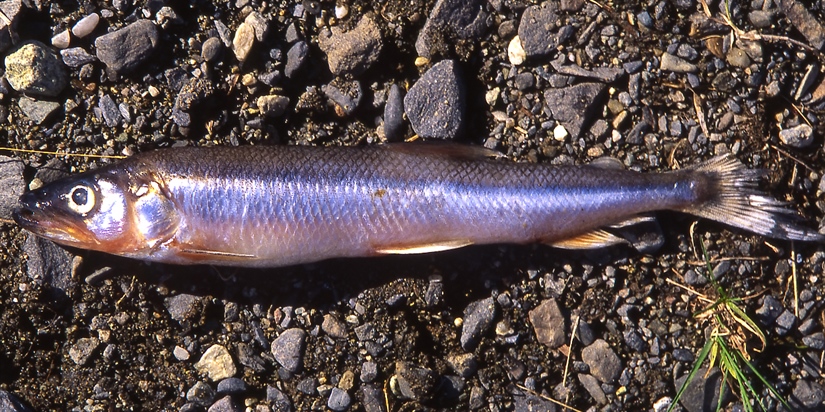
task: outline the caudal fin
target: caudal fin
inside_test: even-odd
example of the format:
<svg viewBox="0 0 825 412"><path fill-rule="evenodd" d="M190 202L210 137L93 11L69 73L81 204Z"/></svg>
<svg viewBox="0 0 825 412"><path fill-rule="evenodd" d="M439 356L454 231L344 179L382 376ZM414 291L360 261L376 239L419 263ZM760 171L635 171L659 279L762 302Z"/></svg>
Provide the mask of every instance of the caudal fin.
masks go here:
<svg viewBox="0 0 825 412"><path fill-rule="evenodd" d="M730 154L716 157L706 162L693 167L692 170L704 174L710 184L711 197L707 202L682 210L685 212L769 237L788 240L815 241L825 241L825 235L796 223L798 217L784 203L770 197L758 189L758 181L761 173L757 170L749 169Z"/></svg>

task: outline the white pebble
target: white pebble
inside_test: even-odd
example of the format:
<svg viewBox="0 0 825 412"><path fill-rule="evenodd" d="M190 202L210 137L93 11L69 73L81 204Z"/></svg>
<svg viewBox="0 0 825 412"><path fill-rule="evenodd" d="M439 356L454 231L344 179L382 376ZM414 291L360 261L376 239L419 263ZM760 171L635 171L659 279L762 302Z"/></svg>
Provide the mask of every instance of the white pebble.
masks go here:
<svg viewBox="0 0 825 412"><path fill-rule="evenodd" d="M348 16L349 11L348 7L345 4L335 5L334 11L335 17L340 20L343 19Z"/></svg>
<svg viewBox="0 0 825 412"><path fill-rule="evenodd" d="M560 124L554 128L553 133L554 139L558 141L563 142L569 134L569 132Z"/></svg>
<svg viewBox="0 0 825 412"><path fill-rule="evenodd" d="M51 42L53 46L59 49L65 49L69 47L70 41L70 37L69 30L63 30L52 37Z"/></svg>
<svg viewBox="0 0 825 412"><path fill-rule="evenodd" d="M79 38L83 38L93 32L97 26L100 20L100 16L96 13L92 13L78 21L72 28L72 33Z"/></svg>
<svg viewBox="0 0 825 412"><path fill-rule="evenodd" d="M526 53L520 40L519 36L515 36L510 42L508 46L508 58L510 63L517 66L523 64L526 59Z"/></svg>

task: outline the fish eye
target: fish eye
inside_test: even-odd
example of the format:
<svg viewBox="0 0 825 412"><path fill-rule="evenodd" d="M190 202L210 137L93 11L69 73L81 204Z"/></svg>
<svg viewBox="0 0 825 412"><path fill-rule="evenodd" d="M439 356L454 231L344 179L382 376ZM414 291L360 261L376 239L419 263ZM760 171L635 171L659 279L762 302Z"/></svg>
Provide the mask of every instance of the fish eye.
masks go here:
<svg viewBox="0 0 825 412"><path fill-rule="evenodd" d="M90 212L95 205L95 194L93 190L87 186L83 185L77 185L70 190L68 198L68 207L73 211L79 214L84 215Z"/></svg>

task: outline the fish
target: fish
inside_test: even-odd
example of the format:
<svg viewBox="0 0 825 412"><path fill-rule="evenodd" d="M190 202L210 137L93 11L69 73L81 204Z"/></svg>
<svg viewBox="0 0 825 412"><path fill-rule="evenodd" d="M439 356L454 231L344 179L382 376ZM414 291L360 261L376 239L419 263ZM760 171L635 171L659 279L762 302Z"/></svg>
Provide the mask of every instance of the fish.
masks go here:
<svg viewBox="0 0 825 412"><path fill-rule="evenodd" d="M140 153L124 160L54 182L23 194L12 217L25 230L65 246L96 251L153 262L248 267L280 267L337 258L436 252L477 244L525 244L537 242L568 249L587 249L620 244L627 241L611 231L609 227L658 211L677 211L771 238L822 243L825 235L804 226L786 204L770 197L757 188L761 171L750 169L729 153L691 167L658 173L644 173L604 166L605 162L566 166L512 161L489 149L457 144L398 143L357 147L267 146L167 148Z"/></svg>

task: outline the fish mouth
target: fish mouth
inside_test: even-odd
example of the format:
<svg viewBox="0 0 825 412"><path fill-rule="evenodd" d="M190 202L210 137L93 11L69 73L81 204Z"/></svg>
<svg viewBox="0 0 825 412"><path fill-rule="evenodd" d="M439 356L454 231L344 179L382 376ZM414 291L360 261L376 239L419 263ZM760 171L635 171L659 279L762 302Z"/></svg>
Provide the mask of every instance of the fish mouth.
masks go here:
<svg viewBox="0 0 825 412"><path fill-rule="evenodd" d="M76 217L68 216L58 210L47 202L38 201L35 197L28 193L21 196L17 207L12 213L12 218L20 227L41 237L69 246L78 246L87 245L91 242L96 243L85 228L78 222Z"/></svg>

